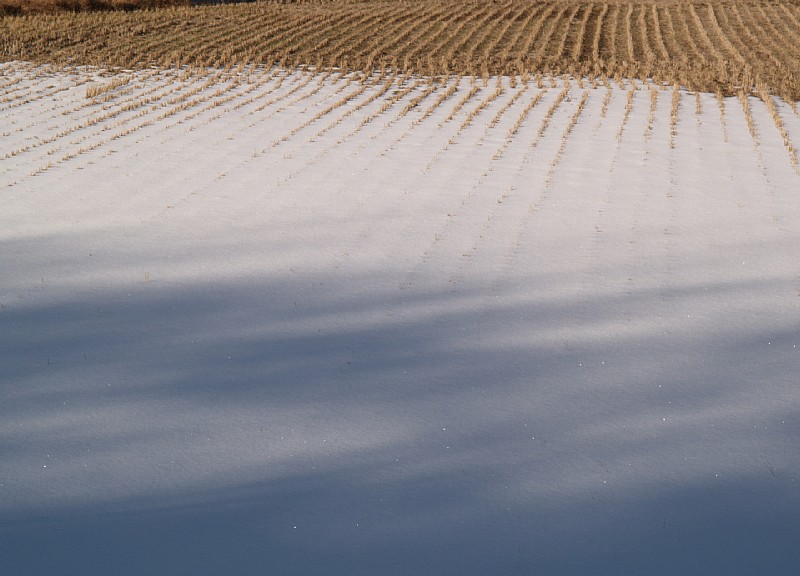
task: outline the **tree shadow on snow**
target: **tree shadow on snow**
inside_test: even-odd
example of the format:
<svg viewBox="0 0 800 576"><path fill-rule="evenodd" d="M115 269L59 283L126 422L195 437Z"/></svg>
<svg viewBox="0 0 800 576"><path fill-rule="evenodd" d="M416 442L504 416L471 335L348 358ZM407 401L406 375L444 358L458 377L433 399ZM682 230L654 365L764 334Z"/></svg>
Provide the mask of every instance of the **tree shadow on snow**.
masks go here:
<svg viewBox="0 0 800 576"><path fill-rule="evenodd" d="M712 281L620 291L586 290L579 297L534 274L525 285L505 286L468 282L447 289L416 286L393 290L364 290L381 281L366 274L332 283L326 275L252 279L186 287L146 285L69 294L40 303L9 306L0 314L2 455L0 465L0 559L10 573L216 574L220 573L333 574L621 574L791 574L800 562L800 521L797 370L799 337L790 313L784 323L725 317L724 302L742 302L775 286L772 279ZM707 315L697 323L676 312L689 303L704 304Z"/></svg>

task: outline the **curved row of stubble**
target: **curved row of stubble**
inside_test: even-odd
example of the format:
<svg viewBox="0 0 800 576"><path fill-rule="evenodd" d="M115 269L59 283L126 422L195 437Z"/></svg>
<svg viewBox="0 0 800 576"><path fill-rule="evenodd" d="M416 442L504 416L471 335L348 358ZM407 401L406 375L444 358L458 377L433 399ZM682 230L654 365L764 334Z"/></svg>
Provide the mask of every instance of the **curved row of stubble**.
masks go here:
<svg viewBox="0 0 800 576"><path fill-rule="evenodd" d="M1 153L3 180L11 187L67 164L80 170L99 155L104 156L132 141L187 132L237 111L246 111L237 122L246 130L256 129L286 110L302 108L297 122L269 132L261 148L252 150L254 159L301 137L316 143L323 135L330 146L320 154L327 154L368 127L379 125L389 127L402 122L406 129L391 146L399 144L419 124L456 125L431 160L427 170L477 122L486 125L482 143L494 142L493 163L501 160L519 137L528 142L533 155L557 114L566 127L544 183L547 188L571 133L588 103L600 109L599 116L604 119L614 91L625 92L625 104L615 136L619 144L635 102L649 109L643 134L644 150L665 144L653 139L655 120L668 114L667 147L676 148L676 138L686 126L686 115L694 108L699 119L702 104L699 91L693 98L677 84L669 86L633 81L615 82L526 74L482 80L474 76L450 76L443 79L404 75L387 69L370 75L339 70L317 71L311 68L245 67L225 71L214 68L156 69L122 72L103 77L103 70L84 69L65 76L65 82L54 82L47 69L28 63L0 63L0 115L18 117ZM722 133L726 133L726 109L740 106L756 151L760 149L762 137L781 137L788 161L798 170L797 135L792 133L800 113L766 92L759 94L761 101L740 91L738 99L717 95ZM774 130L754 117L753 106L772 117ZM504 122L503 134L497 132L501 118ZM350 126L349 131L341 135L342 125Z"/></svg>
<svg viewBox="0 0 800 576"><path fill-rule="evenodd" d="M403 74L492 76L545 73L590 78L636 78L710 92L759 94L765 91L791 101L800 100L800 4L790 0L766 3L756 0L682 2L644 0L608 2L501 0L494 2L453 0L396 2L392 1L311 0L287 3L279 2L124 12L104 12L0 18L0 59L137 68L148 66L194 66L228 68L243 64L309 65L367 71L388 68Z"/></svg>

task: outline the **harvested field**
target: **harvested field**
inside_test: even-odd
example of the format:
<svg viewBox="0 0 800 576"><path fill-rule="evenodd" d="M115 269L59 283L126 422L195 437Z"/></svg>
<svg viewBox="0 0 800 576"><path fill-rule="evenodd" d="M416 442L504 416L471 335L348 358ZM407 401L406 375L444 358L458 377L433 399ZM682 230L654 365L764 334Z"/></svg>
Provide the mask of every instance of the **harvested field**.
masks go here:
<svg viewBox="0 0 800 576"><path fill-rule="evenodd" d="M290 68L101 70L14 62L0 65L1 186L0 241L0 554L5 572L19 576L55 573L172 576L234 574L458 575L469 574L701 574L793 576L800 561L800 392L800 193L794 149L800 144L800 115L782 98L698 93L636 80L593 84L585 79L541 76L427 78L413 75Z"/></svg>
<svg viewBox="0 0 800 576"><path fill-rule="evenodd" d="M792 0L715 0L699 2L634 0L630 2L524 1L354 1L300 1L127 12L102 12L0 19L0 60L25 60L63 64L111 66L126 68L189 66L230 68L242 65L309 65L371 71L381 69L434 76L449 74L482 76L548 73L597 78L636 78L724 94L769 92L789 100L800 100L800 4Z"/></svg>
<svg viewBox="0 0 800 576"><path fill-rule="evenodd" d="M0 18L0 514L0 561L3 573L150 576L245 574L382 576L492 574L795 575L800 564L800 257L799 5L794 2L454 2L312 0L198 8L44 14Z"/></svg>

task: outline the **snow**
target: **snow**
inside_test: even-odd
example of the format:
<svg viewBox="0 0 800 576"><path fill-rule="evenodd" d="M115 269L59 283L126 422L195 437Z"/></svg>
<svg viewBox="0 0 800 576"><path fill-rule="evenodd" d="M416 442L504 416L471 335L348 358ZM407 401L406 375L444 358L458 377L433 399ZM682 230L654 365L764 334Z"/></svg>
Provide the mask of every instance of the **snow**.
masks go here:
<svg viewBox="0 0 800 576"><path fill-rule="evenodd" d="M313 119L360 85L355 77L280 70L220 74L163 70L124 72L132 81L92 101L85 87L112 77L92 68L56 71L18 62L0 64L0 185L4 199L0 228L0 560L8 574L507 574L794 574L800 559L800 328L800 177L763 102L750 100L759 140L752 139L739 99L724 99L724 124L714 95L682 92L673 148L669 144L671 87L659 92L654 124L648 129L650 90L641 84L623 127L627 87L613 86L607 113L602 112L607 88L570 81L570 95L536 136L565 79L534 83L490 126L518 90L504 77L502 94L464 122L497 87L493 77L448 121L471 80L420 121L447 85L439 86L404 115L403 107L427 88L425 81L384 111L380 108L414 79L370 101L380 85ZM786 103L776 102L795 148L800 147L800 116ZM546 91L510 141L506 136L531 98ZM564 133L586 90L589 100L570 133ZM190 107L166 101L195 90Z"/></svg>

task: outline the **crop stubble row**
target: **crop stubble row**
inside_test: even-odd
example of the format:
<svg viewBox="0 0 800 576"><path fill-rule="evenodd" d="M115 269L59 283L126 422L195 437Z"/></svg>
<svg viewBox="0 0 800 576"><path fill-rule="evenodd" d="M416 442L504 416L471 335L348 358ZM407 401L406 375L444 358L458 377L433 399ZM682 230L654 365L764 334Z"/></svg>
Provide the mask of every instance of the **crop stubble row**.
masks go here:
<svg viewBox="0 0 800 576"><path fill-rule="evenodd" d="M479 79L451 77L442 83L391 72L370 76L334 71L319 73L250 67L239 72L212 70L152 70L120 75L97 84L80 70L66 89L73 91L69 99L50 99L63 107L36 106L42 117L18 116L20 151L0 168L9 184L57 176L49 171L90 169L107 152L127 156L161 146L172 137L182 148L194 145L183 136L198 129L196 142L210 131L200 128L224 115L219 140L242 131L261 134L259 148L218 165L227 172L262 163L264 158L281 158L286 168L273 184L279 187L330 165L330 159L361 146L369 146L370 166L377 166L406 137L419 147L420 181L445 181L452 172L448 164L468 151L476 179L473 187L460 193L459 202L480 202L492 208L491 216L505 214L513 222L524 220L540 208L552 186L559 185L562 158L580 131L585 135L590 122L579 122L579 118L596 119L606 135L617 133L617 148L624 145L645 150L672 145L677 128L679 139L694 132L696 104L673 86L667 91L651 83L623 83L617 91L610 82L591 91L585 81L536 77ZM764 106L750 97L740 104L738 99L724 99L720 118L744 115L761 133L761 145L754 133L754 147L775 143L775 132L764 122ZM457 223L462 205L454 202L455 209L447 211L447 224L436 231L429 250L435 254L436 247ZM454 253L467 259L479 257L481 251L467 244ZM499 187L494 175L508 169L515 170L513 179ZM169 199L165 210L181 203L183 196L179 192ZM416 130L423 121L438 125L438 129ZM662 113L668 110L674 118L668 129ZM14 78L13 65L4 65L7 79ZM710 128L714 114L703 116ZM33 130L42 138L27 138ZM280 114L290 108L299 114ZM715 98L703 96L708 105ZM305 153L293 155L300 146ZM153 146L140 145L149 139Z"/></svg>
<svg viewBox="0 0 800 576"><path fill-rule="evenodd" d="M474 1L309 0L289 3L268 1L252 4L121 12L101 12L0 18L0 59L131 68L184 65L225 68L240 65L310 65L370 71L387 67L404 74L489 76L498 74L547 73L602 78L648 78L658 83L679 84L690 89L734 94L740 91L756 94L766 91L792 101L800 100L800 5L792 0L715 0L692 2L644 0L605 2L498 0L494 2Z"/></svg>
<svg viewBox="0 0 800 576"><path fill-rule="evenodd" d="M504 101L484 130L492 131L501 116L507 116L506 133L493 156L496 161L504 155L531 112L549 89L556 86L555 78L539 75L479 80L476 76L455 76L441 81L400 74L387 68L370 75L330 69L321 73L308 69L293 74L282 68L244 67L228 70L191 68L166 71L155 69L116 74L107 80L93 79L85 72L78 74L74 85L60 86L48 79L48 74L34 74L48 86L44 90L12 81L16 77L31 76L30 64L0 64L4 97L0 101L0 114L7 116L20 108L39 108L48 115L24 123L21 119L9 124L8 139L0 157L10 161L2 172L10 185L91 153L101 153L115 142L142 134L169 132L171 127L211 121L236 109L248 110L248 129L259 125L287 107L305 106L303 121L278 136L270 135L259 155L311 129L311 142L336 128L344 119L357 113L360 117L352 131L336 138L337 145L380 118L387 127L413 111L412 127L422 122L435 110L446 105L449 112L440 115L439 129L458 116L462 119L441 152L434 155L431 162L456 142L477 116L499 98ZM664 87L648 82L641 86L649 96L649 113L644 139L646 149L660 100L670 99L669 146L674 147L679 128L679 109L685 107L677 83L671 87L671 99ZM791 163L797 165L796 149L773 96L765 92L758 95L775 124ZM534 135L528 134L531 149L536 148L558 107L569 99L572 83L565 74L561 91L549 104ZM619 143L639 87L635 81L618 83L628 94L617 135ZM740 91L738 97L756 148L761 137L751 115L752 99ZM80 100L70 99L70 104L53 109L39 102L61 102L60 92L80 90L84 95ZM586 80L577 79L581 102L574 114L579 114L588 97ZM601 117L608 110L612 82L606 78ZM316 94L329 82L338 87L323 100L316 100ZM725 126L725 105L717 92L723 131ZM553 160L550 174L560 159L560 151ZM570 131L569 126L563 135L562 151ZM512 96L502 96L509 88L515 90Z"/></svg>

